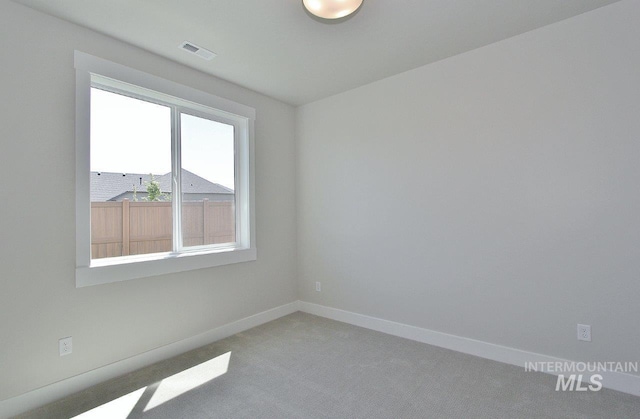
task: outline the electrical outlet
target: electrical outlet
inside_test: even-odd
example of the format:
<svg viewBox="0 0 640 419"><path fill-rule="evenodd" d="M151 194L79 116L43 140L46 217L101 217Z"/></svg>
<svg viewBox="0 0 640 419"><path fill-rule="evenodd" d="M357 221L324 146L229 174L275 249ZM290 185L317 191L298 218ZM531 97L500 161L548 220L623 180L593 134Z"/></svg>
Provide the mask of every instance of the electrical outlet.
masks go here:
<svg viewBox="0 0 640 419"><path fill-rule="evenodd" d="M321 282L316 282L316 290L317 292L321 292Z"/></svg>
<svg viewBox="0 0 640 419"><path fill-rule="evenodd" d="M68 355L72 353L73 346L72 345L72 337L67 337L59 340L59 352L60 356L63 356Z"/></svg>
<svg viewBox="0 0 640 419"><path fill-rule="evenodd" d="M590 342L591 340L591 326L589 325L578 324L577 327L577 339L581 341L585 341Z"/></svg>

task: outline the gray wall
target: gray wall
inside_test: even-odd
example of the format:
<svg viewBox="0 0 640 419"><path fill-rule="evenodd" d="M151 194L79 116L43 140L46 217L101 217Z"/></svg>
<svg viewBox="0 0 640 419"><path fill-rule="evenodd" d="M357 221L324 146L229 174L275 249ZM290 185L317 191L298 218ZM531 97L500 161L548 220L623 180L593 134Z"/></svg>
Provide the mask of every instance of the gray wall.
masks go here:
<svg viewBox="0 0 640 419"><path fill-rule="evenodd" d="M0 221L1 250L0 267L0 400L73 376L212 329L238 319L296 300L295 264L294 129L295 112L292 107L161 58L112 39L39 13L6 0L0 0L0 72L2 148L0 155L0 171L5 199L2 205ZM75 73L73 65L74 48L245 104L256 108L256 192L258 261L254 262L78 289L75 288L75 219L74 117ZM58 357L58 338L73 335L73 356Z"/></svg>
<svg viewBox="0 0 640 419"><path fill-rule="evenodd" d="M629 0L301 107L297 119L298 163L298 223L300 295L302 300L447 333L574 360L637 360L640 337L637 328L640 303L640 2ZM576 323L592 324L593 343L576 341ZM322 281L322 293L314 292L314 281Z"/></svg>

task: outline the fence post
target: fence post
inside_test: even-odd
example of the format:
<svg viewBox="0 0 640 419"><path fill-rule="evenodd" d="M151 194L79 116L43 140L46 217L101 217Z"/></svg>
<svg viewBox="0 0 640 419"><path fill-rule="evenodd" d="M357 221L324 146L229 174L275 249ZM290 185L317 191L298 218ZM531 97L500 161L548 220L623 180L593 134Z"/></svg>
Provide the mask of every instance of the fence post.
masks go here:
<svg viewBox="0 0 640 419"><path fill-rule="evenodd" d="M130 255L130 209L129 200L125 198L122 202L122 229L123 227L122 236L122 256Z"/></svg>
<svg viewBox="0 0 640 419"><path fill-rule="evenodd" d="M203 245L209 244L208 240L210 233L209 207L209 200L205 198L203 200Z"/></svg>

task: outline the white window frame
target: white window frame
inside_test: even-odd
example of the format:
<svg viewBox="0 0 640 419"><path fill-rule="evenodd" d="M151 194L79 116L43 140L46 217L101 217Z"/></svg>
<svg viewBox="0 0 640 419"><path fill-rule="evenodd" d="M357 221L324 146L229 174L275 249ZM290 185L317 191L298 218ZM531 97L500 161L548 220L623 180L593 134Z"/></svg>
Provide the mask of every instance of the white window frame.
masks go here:
<svg viewBox="0 0 640 419"><path fill-rule="evenodd" d="M76 287L81 287L250 261L257 259L255 235L254 180L254 133L255 109L229 100L75 50L74 59L76 74ZM231 244L196 246L183 248L180 227L181 199L173 199L174 224L173 229L174 250L170 252L99 259L91 259L90 149L91 88L95 86L113 92L122 92L131 97L149 99L157 103L174 107L172 126L178 139L172 150L173 195L179 196L181 188L179 165L180 159L180 113L201 117L234 126L236 225L236 242Z"/></svg>

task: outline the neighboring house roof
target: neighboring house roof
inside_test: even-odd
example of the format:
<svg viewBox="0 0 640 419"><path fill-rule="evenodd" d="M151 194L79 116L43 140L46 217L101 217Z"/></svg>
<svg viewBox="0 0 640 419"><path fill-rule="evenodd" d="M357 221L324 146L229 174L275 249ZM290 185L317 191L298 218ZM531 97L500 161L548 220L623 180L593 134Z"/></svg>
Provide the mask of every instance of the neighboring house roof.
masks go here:
<svg viewBox="0 0 640 419"><path fill-rule="evenodd" d="M114 199L123 194L134 191L134 186L136 191L146 197L146 187L145 182L149 182L151 178L150 174L121 173L105 172L91 172L90 177L90 199L94 202L108 201ZM233 190L222 185L211 182L189 171L182 169L181 175L182 179L182 192L196 194L234 194ZM171 173L167 173L161 176L155 175L155 179L159 184L162 192L169 193L171 189Z"/></svg>

